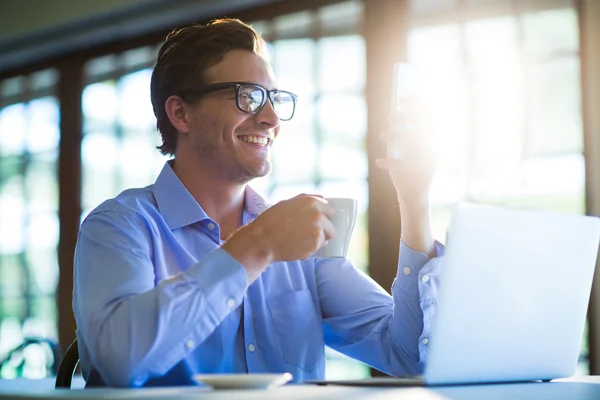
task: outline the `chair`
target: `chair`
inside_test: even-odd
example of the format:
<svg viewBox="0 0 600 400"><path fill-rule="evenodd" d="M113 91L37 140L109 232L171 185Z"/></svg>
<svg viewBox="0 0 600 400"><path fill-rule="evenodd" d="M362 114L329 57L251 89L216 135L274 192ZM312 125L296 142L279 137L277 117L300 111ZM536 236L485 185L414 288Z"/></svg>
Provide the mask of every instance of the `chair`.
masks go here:
<svg viewBox="0 0 600 400"><path fill-rule="evenodd" d="M75 339L70 345L65 353L62 358L61 362L56 375L55 388L70 388L73 376L79 363L79 357L77 339Z"/></svg>

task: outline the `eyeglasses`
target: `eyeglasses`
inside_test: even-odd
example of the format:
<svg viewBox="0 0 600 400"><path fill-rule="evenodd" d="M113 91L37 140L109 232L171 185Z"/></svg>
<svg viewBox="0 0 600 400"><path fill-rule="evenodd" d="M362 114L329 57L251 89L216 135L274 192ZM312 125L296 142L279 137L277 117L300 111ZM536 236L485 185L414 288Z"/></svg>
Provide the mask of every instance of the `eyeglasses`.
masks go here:
<svg viewBox="0 0 600 400"><path fill-rule="evenodd" d="M298 96L290 92L276 89L272 90L268 90L258 84L245 82L225 82L211 84L198 89L188 89L183 91L183 93L189 92L199 96L209 93L234 88L235 92L236 105L239 110L245 113L252 114L257 114L262 110L268 98L279 119L285 121L292 119L295 111L295 107Z"/></svg>

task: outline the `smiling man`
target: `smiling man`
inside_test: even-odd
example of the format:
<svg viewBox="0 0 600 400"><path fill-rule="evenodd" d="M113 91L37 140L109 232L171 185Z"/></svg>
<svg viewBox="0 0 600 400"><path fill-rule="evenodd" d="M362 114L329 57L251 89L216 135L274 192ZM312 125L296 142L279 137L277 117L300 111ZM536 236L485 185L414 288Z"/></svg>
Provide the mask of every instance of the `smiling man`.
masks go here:
<svg viewBox="0 0 600 400"><path fill-rule="evenodd" d="M128 190L98 206L83 222L76 250L73 301L81 364L88 386L148 386L193 384L194 373L291 372L295 381L324 378L326 345L393 375L419 374L426 360L437 283L438 249L430 235L428 196L432 170L416 146L414 156L398 164L383 160L381 166L389 169L396 187L402 215L402 243L397 277L392 290L393 297L345 259L324 259L311 256L336 232L329 220L333 209L319 196L303 195L269 206L247 183L271 172L270 152L280 133L280 122L293 118L297 96L278 87L267 59L263 40L250 26L231 18L189 27L170 33L160 50L151 83L151 98L163 142L160 151L173 156L152 186Z"/></svg>

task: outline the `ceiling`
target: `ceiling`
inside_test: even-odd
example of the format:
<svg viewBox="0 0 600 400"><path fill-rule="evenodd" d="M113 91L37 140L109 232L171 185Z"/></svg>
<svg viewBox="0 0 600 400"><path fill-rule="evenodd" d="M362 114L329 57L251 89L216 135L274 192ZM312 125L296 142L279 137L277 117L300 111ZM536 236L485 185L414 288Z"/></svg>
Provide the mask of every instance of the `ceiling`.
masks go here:
<svg viewBox="0 0 600 400"><path fill-rule="evenodd" d="M59 57L64 54L106 43L139 37L145 34L166 30L184 23L203 20L261 6L268 6L290 0L104 0L100 1L64 0L55 1L41 0L2 0L0 4L0 73L15 70L42 60ZM299 3L306 0L291 0Z"/></svg>

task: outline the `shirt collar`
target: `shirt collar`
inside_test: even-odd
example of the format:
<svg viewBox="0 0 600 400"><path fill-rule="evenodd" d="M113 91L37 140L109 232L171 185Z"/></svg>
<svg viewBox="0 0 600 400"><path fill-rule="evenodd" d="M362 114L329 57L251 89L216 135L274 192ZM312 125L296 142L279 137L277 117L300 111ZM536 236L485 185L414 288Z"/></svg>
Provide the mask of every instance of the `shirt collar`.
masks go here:
<svg viewBox="0 0 600 400"><path fill-rule="evenodd" d="M167 161L153 186L153 192L157 203L158 209L171 230L175 229L195 223L210 218L189 192L175 173L172 168L171 161ZM270 206L260 195L249 186L245 187L245 206L243 218L243 224L250 222Z"/></svg>
<svg viewBox="0 0 600 400"><path fill-rule="evenodd" d="M157 203L158 209L171 230L195 223L209 218L209 217L183 184L171 167L171 161L167 161L156 181L153 187L153 192Z"/></svg>
<svg viewBox="0 0 600 400"><path fill-rule="evenodd" d="M256 218L258 215L271 206L255 191L250 186L246 186L245 193L245 208L244 213L243 224L245 224Z"/></svg>

